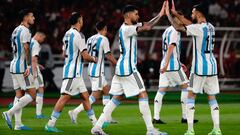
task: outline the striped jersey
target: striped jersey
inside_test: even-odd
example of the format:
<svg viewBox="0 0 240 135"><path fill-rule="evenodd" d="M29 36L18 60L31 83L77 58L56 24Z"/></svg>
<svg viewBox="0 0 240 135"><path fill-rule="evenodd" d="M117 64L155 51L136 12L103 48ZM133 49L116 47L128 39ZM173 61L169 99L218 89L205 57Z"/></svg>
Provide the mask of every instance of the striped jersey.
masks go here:
<svg viewBox="0 0 240 135"><path fill-rule="evenodd" d="M116 67L115 74L119 76L127 76L132 74L132 73L137 71L136 64L137 66L137 27L142 25L142 23L139 23L135 25L128 25L124 23L120 28L119 31L119 40L120 46L119 44L120 52L120 56L117 62Z"/></svg>
<svg viewBox="0 0 240 135"><path fill-rule="evenodd" d="M104 36L100 34L96 34L92 36L87 40L87 43L88 53L92 56L97 58L97 63L90 62L88 66L88 75L92 77L98 77L102 75L104 75L104 55L108 53L110 53L109 41L108 41L107 37Z"/></svg>
<svg viewBox="0 0 240 135"><path fill-rule="evenodd" d="M26 58L24 47L24 44L27 43L29 44L31 39L31 34L29 29L23 25L19 25L19 26L15 28L11 36L11 45L13 52L13 60L11 61L10 68L10 72L14 74L20 74L24 73L27 67Z"/></svg>
<svg viewBox="0 0 240 135"><path fill-rule="evenodd" d="M210 23L203 23L199 24L193 24L186 27L187 29L187 35L191 35L193 38L193 53L192 64L191 73L194 73L198 75L205 76L217 75L217 63L213 53L215 38L215 30L214 26Z"/></svg>
<svg viewBox="0 0 240 135"><path fill-rule="evenodd" d="M41 49L41 47L38 41L33 38L32 37L30 44L30 48L31 58L34 57L39 57L39 53ZM37 67L37 74L40 74L41 73L38 64Z"/></svg>
<svg viewBox="0 0 240 135"><path fill-rule="evenodd" d="M164 32L162 36L162 52L163 56L160 67L163 68L165 66L166 62L166 57L168 49L168 47L172 44L176 46L174 48L172 54L170 57L169 63L167 69L167 71L178 71L180 68L181 67L180 62L180 57L181 39L181 33L175 30L173 26L169 26Z"/></svg>
<svg viewBox="0 0 240 135"><path fill-rule="evenodd" d="M83 60L80 53L86 50L85 39L84 35L78 31L74 28L70 28L65 34L63 38L63 50L65 57L64 65L63 70L63 79L67 79L71 78L80 77L82 76L83 64Z"/></svg>

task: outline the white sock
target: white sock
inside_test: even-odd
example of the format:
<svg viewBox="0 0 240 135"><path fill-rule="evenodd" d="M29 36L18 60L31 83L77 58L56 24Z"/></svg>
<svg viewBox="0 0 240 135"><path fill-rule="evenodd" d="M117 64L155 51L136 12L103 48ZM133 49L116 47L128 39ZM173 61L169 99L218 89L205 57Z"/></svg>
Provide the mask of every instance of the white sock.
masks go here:
<svg viewBox="0 0 240 135"><path fill-rule="evenodd" d="M19 126L17 127L22 126L21 115L22 117L22 109L17 110L14 114L15 120L15 126ZM14 105L18 103L20 98L16 97L14 99Z"/></svg>
<svg viewBox="0 0 240 135"><path fill-rule="evenodd" d="M37 93L36 100L36 115L41 115L42 113L43 99L43 93Z"/></svg>
<svg viewBox="0 0 240 135"><path fill-rule="evenodd" d="M56 111L53 111L49 120L47 124L48 126L53 127L54 127L57 120L60 116L61 113Z"/></svg>
<svg viewBox="0 0 240 135"><path fill-rule="evenodd" d="M91 109L86 111L89 118L93 125L95 125L97 121L95 114L93 110L94 109Z"/></svg>
<svg viewBox="0 0 240 135"><path fill-rule="evenodd" d="M95 126L99 128L103 128L102 127L104 123L105 122L110 120L112 113L117 106L119 106L120 102L120 101L114 98L112 98L106 105L103 110L103 112L99 118Z"/></svg>
<svg viewBox="0 0 240 135"><path fill-rule="evenodd" d="M154 102L154 119L159 120L160 118L160 113L162 105L162 101L163 97L165 94L165 92L162 92L158 91L155 97Z"/></svg>
<svg viewBox="0 0 240 135"><path fill-rule="evenodd" d="M183 119L187 119L186 114L186 108L187 110L186 106L186 102L188 95L188 91L186 89L182 89L181 92L181 99L182 113L182 117Z"/></svg>
<svg viewBox="0 0 240 135"><path fill-rule="evenodd" d="M33 101L32 97L28 94L26 94L18 100L20 101L14 105L8 112L11 117L16 111L18 111L20 109L21 109L31 102L32 101Z"/></svg>
<svg viewBox="0 0 240 135"><path fill-rule="evenodd" d="M220 124L219 119L219 107L216 99L212 99L214 100L210 100L209 103L211 109L211 113L213 124L215 129L218 129Z"/></svg>
<svg viewBox="0 0 240 135"><path fill-rule="evenodd" d="M153 129L154 127L153 128L151 113L148 102L148 98L139 98L139 105L140 113L141 113L145 123L147 130Z"/></svg>
<svg viewBox="0 0 240 135"><path fill-rule="evenodd" d="M188 127L188 131L194 130L193 129L193 123L195 108L195 99L189 98L187 100L187 106L186 104L187 108L187 117Z"/></svg>
<svg viewBox="0 0 240 135"><path fill-rule="evenodd" d="M84 110L84 108L83 104L81 104L73 110L74 113L78 115L80 112ZM89 96L90 105L94 103L96 101L95 97L91 95L92 96Z"/></svg>
<svg viewBox="0 0 240 135"><path fill-rule="evenodd" d="M110 95L105 96L107 95L103 95L102 98L102 102L104 106L110 101Z"/></svg>

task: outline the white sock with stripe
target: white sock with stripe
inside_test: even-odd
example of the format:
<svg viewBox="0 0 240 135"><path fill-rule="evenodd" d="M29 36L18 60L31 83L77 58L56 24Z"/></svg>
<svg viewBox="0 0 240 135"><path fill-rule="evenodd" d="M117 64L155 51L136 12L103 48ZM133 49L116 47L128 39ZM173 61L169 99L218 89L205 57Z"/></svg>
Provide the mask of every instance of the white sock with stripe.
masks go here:
<svg viewBox="0 0 240 135"><path fill-rule="evenodd" d="M110 95L103 95L102 98L102 102L104 106L110 101Z"/></svg>
<svg viewBox="0 0 240 135"><path fill-rule="evenodd" d="M215 129L219 129L220 122L219 121L219 107L216 99L212 99L214 100L210 100L209 103L211 109L211 113L213 124Z"/></svg>
<svg viewBox="0 0 240 135"><path fill-rule="evenodd" d="M54 127L57 120L60 116L61 112L53 111L49 120L47 124L48 126L53 127Z"/></svg>
<svg viewBox="0 0 240 135"><path fill-rule="evenodd" d="M43 99L43 93L37 93L36 100L36 115L41 115L42 113Z"/></svg>
<svg viewBox="0 0 240 135"><path fill-rule="evenodd" d="M159 120L160 118L160 113L162 105L162 101L163 97L165 94L165 92L162 92L158 91L155 97L154 102L154 119Z"/></svg>
<svg viewBox="0 0 240 135"><path fill-rule="evenodd" d="M103 128L102 127L104 123L105 122L110 120L112 113L117 106L119 106L120 102L120 101L114 98L112 98L106 105L103 110L103 112L99 118L95 126L95 127L99 128Z"/></svg>
<svg viewBox="0 0 240 135"><path fill-rule="evenodd" d="M187 117L188 127L188 131L194 130L193 129L193 123L195 108L195 99L189 98L187 100L187 106L186 104L187 108Z"/></svg>
<svg viewBox="0 0 240 135"><path fill-rule="evenodd" d="M93 109L88 110L86 111L89 118L93 125L94 126L96 124L97 120L94 112Z"/></svg>
<svg viewBox="0 0 240 135"><path fill-rule="evenodd" d="M17 111L21 109L27 105L34 100L32 98L29 94L26 93L23 97L20 98L18 103L16 103L9 111L8 109L8 114L11 116Z"/></svg>
<svg viewBox="0 0 240 135"><path fill-rule="evenodd" d="M22 109L17 110L14 114L15 120L15 126L18 126L16 127L22 126L22 120L21 122L22 113ZM16 97L14 99L14 104L13 105L17 104L18 103L20 98Z"/></svg>
<svg viewBox="0 0 240 135"><path fill-rule="evenodd" d="M183 119L187 119L186 112L187 110L186 103L188 96L188 91L186 89L182 89L181 92L181 99L182 113L182 117Z"/></svg>
<svg viewBox="0 0 240 135"><path fill-rule="evenodd" d="M73 114L74 112L77 116L82 110L83 112L84 108L83 104L81 104L73 110ZM94 96L90 95L89 97L90 105L94 103L96 100Z"/></svg>
<svg viewBox="0 0 240 135"><path fill-rule="evenodd" d="M139 98L139 107L140 113L141 113L145 123L147 130L150 130L154 128L153 124L152 123L152 119L151 112L149 107L148 98Z"/></svg>

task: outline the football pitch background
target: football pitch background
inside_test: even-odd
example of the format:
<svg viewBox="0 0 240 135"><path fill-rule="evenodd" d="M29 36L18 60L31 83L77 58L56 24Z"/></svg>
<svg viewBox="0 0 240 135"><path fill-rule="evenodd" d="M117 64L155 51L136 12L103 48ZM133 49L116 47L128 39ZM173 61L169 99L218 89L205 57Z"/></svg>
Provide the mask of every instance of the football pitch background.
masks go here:
<svg viewBox="0 0 240 135"><path fill-rule="evenodd" d="M2 117L0 120L0 135L14 135L12 134L21 135L28 135L55 134L78 135L91 135L90 131L92 126L89 120L85 111L81 112L78 117L78 124L72 124L68 115L67 111L74 108L78 105L66 105L59 118L56 124L57 128L65 132L59 133L49 133L44 131L44 127L48 120L48 119L35 119L35 106L29 105L23 109L23 113L22 120L24 124L32 128L32 131L15 131L8 129ZM120 122L117 124L111 124L103 130L108 134L113 135L146 135L146 130L145 125L139 111L138 104L133 97L128 103L124 102L113 112L113 118ZM217 97L219 102L220 110L220 124L223 135L240 135L240 94L221 94ZM161 119L168 124L154 125L161 130L166 132L170 135L183 135L187 129L187 124L180 123L181 117L181 105L179 101L180 96L180 92L168 92L164 98L161 114ZM196 104L195 118L200 121L194 125L196 135L205 135L212 130L212 123L209 106L207 102L207 98L206 95L199 95L197 99ZM43 108L43 112L46 116L50 116L53 109L53 105L45 105ZM100 104L96 104L98 105L93 105L94 110L97 117L102 113L103 106ZM149 93L151 111L153 115L153 100L155 92ZM7 110L7 106L1 106L0 111L1 113L6 110Z"/></svg>

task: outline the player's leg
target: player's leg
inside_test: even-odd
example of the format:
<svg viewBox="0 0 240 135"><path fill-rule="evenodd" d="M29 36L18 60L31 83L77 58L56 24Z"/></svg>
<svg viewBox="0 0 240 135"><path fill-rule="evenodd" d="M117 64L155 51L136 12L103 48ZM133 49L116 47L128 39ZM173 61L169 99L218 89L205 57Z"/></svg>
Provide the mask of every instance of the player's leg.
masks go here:
<svg viewBox="0 0 240 135"><path fill-rule="evenodd" d="M154 100L154 112L153 123L156 124L165 124L165 122L164 122L160 119L160 115L162 104L162 100L164 96L167 89L167 87L159 87L159 90L158 90Z"/></svg>
<svg viewBox="0 0 240 135"><path fill-rule="evenodd" d="M93 135L97 135L100 134L102 135L107 134L101 129L105 127L109 124L108 122L110 119L112 115L112 113L115 109L116 107L120 105L122 99L124 98L123 95L118 95L120 96L113 96L112 98L105 107L104 106L103 112L100 116L97 122L93 128L92 128L91 132Z"/></svg>
<svg viewBox="0 0 240 135"><path fill-rule="evenodd" d="M163 122L160 118L160 113L162 105L162 100L169 85L169 81L167 77L166 78L166 73L162 73L164 74L160 74L159 79L159 89L156 94L154 101L154 112L153 123L156 124L165 124L165 122Z"/></svg>
<svg viewBox="0 0 240 135"><path fill-rule="evenodd" d="M33 79L31 75L27 76L29 77L24 77L23 74L19 74L17 75L16 76L16 80L18 81L20 88L26 91L25 95L21 97L17 103L9 110L5 112L3 112L3 115L7 123L9 128L12 129L11 119L13 115L14 114L21 109L34 100L36 95L35 96L36 91L34 85ZM18 129L21 130L30 130L30 128L28 128L24 126L23 129Z"/></svg>
<svg viewBox="0 0 240 135"><path fill-rule="evenodd" d="M103 130L102 129L107 123L109 120L111 116L113 111L114 111L117 106L119 106L120 102L123 98L123 94L124 94L122 85L122 81L121 77L114 75L113 80L112 78L112 83L111 88L109 92L110 94L115 95L106 105L103 110L103 112L99 118L95 126L92 128L91 133L94 134L105 134Z"/></svg>
<svg viewBox="0 0 240 135"><path fill-rule="evenodd" d="M206 79L205 77L198 76L194 74L191 74L190 77L190 81L188 89L189 89L188 96L186 103L187 113L187 117L188 129L186 133L184 134L187 135L193 135L195 134L193 126L194 122L194 118L195 106L196 93L203 93L203 85Z"/></svg>
<svg viewBox="0 0 240 135"><path fill-rule="evenodd" d="M55 129L55 124L57 120L60 116L61 112L63 109L66 103L71 99L71 95L65 94L63 93L59 99L58 100L54 107L54 109L47 124L45 126L45 130L49 132L62 132L56 128Z"/></svg>
<svg viewBox="0 0 240 135"><path fill-rule="evenodd" d="M14 114L15 122L15 128L16 130L18 126L19 127L23 125L22 122L21 118L22 116L22 109L17 110ZM18 103L20 98L23 97L24 93L24 91L19 89L17 90L15 90L16 95L15 96L13 105L17 104Z"/></svg>
<svg viewBox="0 0 240 135"><path fill-rule="evenodd" d="M41 118L39 119L44 118L48 118L42 114L43 101L44 93L44 87L43 78L41 74L42 73L38 73L38 76L35 80L35 84L38 89L37 91L36 98L36 118Z"/></svg>
<svg viewBox="0 0 240 135"><path fill-rule="evenodd" d="M90 104L92 104L97 100L100 98L100 93L101 95L100 89L102 89L98 87L99 82L99 78L95 78L91 77L90 80L92 84L92 92L90 96L89 97ZM72 110L69 110L68 113L70 117L73 124L77 124L77 117L80 112L84 110L84 107L82 103L79 106Z"/></svg>
<svg viewBox="0 0 240 135"><path fill-rule="evenodd" d="M83 102L82 103L85 110L86 111L89 118L93 125L94 126L96 124L97 120L94 112L92 108L91 109L91 105L89 99L89 95L86 89L85 88L85 92L81 93L81 98L82 96Z"/></svg>
<svg viewBox="0 0 240 135"><path fill-rule="evenodd" d="M208 98L209 104L211 111L211 115L213 123L213 130L207 135L220 135L222 134L220 129L219 112L219 106L217 102L217 100L215 96L215 95L219 93L219 85L217 76L213 76L211 77L207 77L207 79L204 87L204 91L208 94Z"/></svg>

